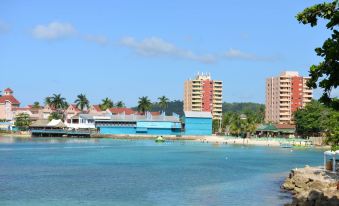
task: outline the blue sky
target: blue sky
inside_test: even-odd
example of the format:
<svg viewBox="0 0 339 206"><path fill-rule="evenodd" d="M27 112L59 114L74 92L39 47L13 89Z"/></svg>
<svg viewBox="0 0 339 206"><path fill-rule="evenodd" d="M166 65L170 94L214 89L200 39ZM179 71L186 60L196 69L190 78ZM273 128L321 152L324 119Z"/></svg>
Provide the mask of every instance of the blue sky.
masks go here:
<svg viewBox="0 0 339 206"><path fill-rule="evenodd" d="M265 93L265 77L276 75L285 70L296 70L303 75L307 75L309 66L318 63L321 59L315 55L314 48L321 45L330 34L323 24L313 28L298 23L294 16L306 7L321 2L308 0L292 1L245 1L230 0L212 1L98 1L24 1L2 0L0 6L0 88L11 87L15 92L15 96L25 105L37 101L43 102L44 97L60 92L71 103L80 92L86 94L92 104L98 103L107 96L115 101L122 100L129 106L135 106L139 96L149 96L154 102L158 96L165 95L172 99L182 99L184 81L199 72L210 72L214 79L223 80L223 100L229 102L255 102L264 103ZM315 98L320 97L320 90L315 90Z"/></svg>

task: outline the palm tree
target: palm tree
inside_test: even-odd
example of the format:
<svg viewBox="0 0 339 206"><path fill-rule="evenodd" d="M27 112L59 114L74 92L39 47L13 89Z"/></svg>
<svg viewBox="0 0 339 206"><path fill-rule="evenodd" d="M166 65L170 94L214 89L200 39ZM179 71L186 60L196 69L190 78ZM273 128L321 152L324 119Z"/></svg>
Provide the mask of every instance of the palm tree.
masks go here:
<svg viewBox="0 0 339 206"><path fill-rule="evenodd" d="M50 102L49 105L50 105L56 109L59 110L65 109L67 107L68 103L67 103L65 98L60 96L62 95L60 94L53 94L53 96L52 97L48 97Z"/></svg>
<svg viewBox="0 0 339 206"><path fill-rule="evenodd" d="M158 103L159 107L163 110L165 110L168 106L169 99L165 96L162 96L158 98L159 102Z"/></svg>
<svg viewBox="0 0 339 206"><path fill-rule="evenodd" d="M35 103L34 101L32 108L37 109L41 108L40 107L40 104L37 100Z"/></svg>
<svg viewBox="0 0 339 206"><path fill-rule="evenodd" d="M138 106L138 111L143 113L144 115L145 113L145 112L150 110L152 106L152 104L150 100L149 100L147 96L142 96L144 97L139 97Z"/></svg>
<svg viewBox="0 0 339 206"><path fill-rule="evenodd" d="M86 106L87 110L89 107L89 101L86 96L87 95L81 94L77 96L77 98L74 103L76 103L76 105L82 112Z"/></svg>
<svg viewBox="0 0 339 206"><path fill-rule="evenodd" d="M112 100L107 97L104 99L102 99L102 104L100 104L100 106L101 110L105 110L109 108L113 107L113 105L114 105Z"/></svg>
<svg viewBox="0 0 339 206"><path fill-rule="evenodd" d="M45 98L45 105L51 105L52 99L53 98L49 96Z"/></svg>
<svg viewBox="0 0 339 206"><path fill-rule="evenodd" d="M115 105L116 107L121 108L125 107L125 105L123 101L118 101Z"/></svg>

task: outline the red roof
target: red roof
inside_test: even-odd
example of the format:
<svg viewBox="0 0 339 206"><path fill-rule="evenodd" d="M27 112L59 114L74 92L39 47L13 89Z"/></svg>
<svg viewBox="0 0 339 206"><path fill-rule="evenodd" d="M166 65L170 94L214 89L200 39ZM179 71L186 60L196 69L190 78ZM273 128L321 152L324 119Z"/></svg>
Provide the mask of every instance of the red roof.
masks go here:
<svg viewBox="0 0 339 206"><path fill-rule="evenodd" d="M0 103L4 104L7 100L8 101L12 104L13 104L17 105L21 103L12 95L3 95L5 96L1 96L0 99Z"/></svg>
<svg viewBox="0 0 339 206"><path fill-rule="evenodd" d="M9 92L12 93L14 91L9 88L7 88L3 91L5 92Z"/></svg>
<svg viewBox="0 0 339 206"><path fill-rule="evenodd" d="M152 116L158 116L162 114L159 112L150 112ZM143 115L145 114L141 112L137 112L138 113L136 114Z"/></svg>
<svg viewBox="0 0 339 206"><path fill-rule="evenodd" d="M27 107L23 108L15 107L11 109L13 110L11 111L28 111L31 109Z"/></svg>
<svg viewBox="0 0 339 206"><path fill-rule="evenodd" d="M287 124L275 124L276 128L279 129L294 129L297 127L295 125Z"/></svg>
<svg viewBox="0 0 339 206"><path fill-rule="evenodd" d="M96 111L101 112L102 111L100 107L100 105L92 105L92 106Z"/></svg>
<svg viewBox="0 0 339 206"><path fill-rule="evenodd" d="M80 112L80 109L75 105L77 104L70 104L68 109L67 110L70 108L73 108L75 110L73 111Z"/></svg>
<svg viewBox="0 0 339 206"><path fill-rule="evenodd" d="M129 108L109 108L109 111L113 114L119 114L125 112L126 115L135 114L133 113L137 112Z"/></svg>

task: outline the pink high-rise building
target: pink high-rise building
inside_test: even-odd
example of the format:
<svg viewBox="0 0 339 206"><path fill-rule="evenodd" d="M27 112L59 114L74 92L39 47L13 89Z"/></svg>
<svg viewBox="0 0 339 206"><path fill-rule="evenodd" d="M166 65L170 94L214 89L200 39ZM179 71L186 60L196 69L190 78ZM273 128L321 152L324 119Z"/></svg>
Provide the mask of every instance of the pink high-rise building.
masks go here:
<svg viewBox="0 0 339 206"><path fill-rule="evenodd" d="M294 71L287 71L282 73L276 77L271 77L266 79L266 102L265 121L268 122L283 124L288 124L293 123L293 113L299 108L304 107L307 103L311 101L312 97L312 89L307 87L306 83L309 77L305 77L299 76L299 73Z"/></svg>

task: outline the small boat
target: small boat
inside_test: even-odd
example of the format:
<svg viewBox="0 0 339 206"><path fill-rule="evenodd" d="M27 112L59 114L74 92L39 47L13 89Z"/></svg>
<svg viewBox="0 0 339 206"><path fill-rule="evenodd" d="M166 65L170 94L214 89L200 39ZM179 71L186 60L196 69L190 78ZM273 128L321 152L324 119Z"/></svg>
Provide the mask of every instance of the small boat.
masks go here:
<svg viewBox="0 0 339 206"><path fill-rule="evenodd" d="M292 148L292 145L289 143L281 143L280 146L282 148Z"/></svg>
<svg viewBox="0 0 339 206"><path fill-rule="evenodd" d="M165 139L162 137L160 136L156 138L155 141L155 142L160 143L165 142Z"/></svg>

